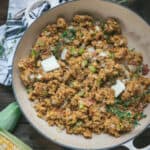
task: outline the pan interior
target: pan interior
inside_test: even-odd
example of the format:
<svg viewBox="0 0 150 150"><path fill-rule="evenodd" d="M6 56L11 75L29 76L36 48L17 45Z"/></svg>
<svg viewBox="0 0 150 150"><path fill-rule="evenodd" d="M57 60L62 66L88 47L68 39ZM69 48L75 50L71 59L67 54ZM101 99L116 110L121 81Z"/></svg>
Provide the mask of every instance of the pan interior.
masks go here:
<svg viewBox="0 0 150 150"><path fill-rule="evenodd" d="M127 9L112 3L102 1L98 0L80 0L76 1L67 3L50 10L43 15L34 22L26 32L20 42L18 47L14 58L13 71L13 86L15 95L22 110L26 117L33 126L42 134L55 142L65 146L74 148L79 149L101 149L115 146L120 144L130 139L138 134L147 126L150 121L150 116L149 118L150 110L150 105L146 108L144 113L147 114L148 117L140 121L141 125L137 127L131 132L124 135L119 138L115 138L106 134L94 135L92 139L86 139L81 136L73 135L66 134L65 131L61 132L58 132L55 127L49 127L47 123L36 116L36 112L32 107L32 103L28 99L26 91L23 86L19 77L19 73L18 69L17 64L20 58L26 57L29 53L29 51L34 44L38 36L41 31L46 25L50 23L54 23L59 16L64 17L68 21L70 21L74 14L87 14L91 15L95 18L106 17L113 17L117 18L121 22L121 26L123 30L123 34L127 37L129 44L128 42L129 47L134 48L142 52L144 59L144 63L150 64L150 41L149 43L150 35L150 28L142 19L132 12Z"/></svg>

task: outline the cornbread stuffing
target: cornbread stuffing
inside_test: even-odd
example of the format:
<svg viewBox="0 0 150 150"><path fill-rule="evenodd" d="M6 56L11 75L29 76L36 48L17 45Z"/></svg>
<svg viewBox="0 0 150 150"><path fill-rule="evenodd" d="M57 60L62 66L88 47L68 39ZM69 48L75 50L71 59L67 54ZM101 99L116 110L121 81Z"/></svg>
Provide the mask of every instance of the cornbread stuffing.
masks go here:
<svg viewBox="0 0 150 150"><path fill-rule="evenodd" d="M98 19L97 20L90 16L86 15L75 15L72 20L72 22L68 22L63 18L58 18L56 23L47 25L40 34L28 57L22 59L17 63L20 71L20 77L28 93L30 99L33 103L38 116L48 122L49 126L56 126L61 129L65 129L68 134L78 134L82 135L86 138L92 138L92 134L106 133L118 137L127 132L131 131L135 126L139 124L139 120L147 116L143 112L143 111L150 101L150 79L144 76L148 74L149 70L147 64L143 64L143 58L141 54L135 50L128 47L126 38L122 33L119 21L114 18Z"/></svg>

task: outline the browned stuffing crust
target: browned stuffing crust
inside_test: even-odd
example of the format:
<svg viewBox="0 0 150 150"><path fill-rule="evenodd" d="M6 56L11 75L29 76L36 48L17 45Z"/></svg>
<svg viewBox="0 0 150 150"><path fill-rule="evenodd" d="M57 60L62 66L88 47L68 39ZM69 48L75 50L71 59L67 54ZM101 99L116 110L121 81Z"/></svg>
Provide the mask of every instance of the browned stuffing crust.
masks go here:
<svg viewBox="0 0 150 150"><path fill-rule="evenodd" d="M121 28L119 22L113 18L102 19L96 20L90 16L84 15L75 15L71 23L67 23L64 18L58 18L55 24L51 24L46 27L39 36L28 57L20 60L18 64L20 72L20 77L29 94L29 99L34 102L34 107L37 112L38 117L42 118L47 121L49 125L58 127L62 129L66 129L66 132L70 134L81 134L87 138L92 138L92 133L100 134L102 131L117 137L126 132L131 131L138 122L138 121L144 117L143 110L146 105L150 102L150 79L143 76L142 73L145 75L148 71L147 67L143 63L143 59L142 55L134 50L129 49L127 45L127 40L121 33ZM44 72L41 66L41 61L51 56L51 54L55 56L61 68L48 72ZM110 87L117 82L115 80L120 80L124 82L126 89L115 99L115 91ZM67 49L66 58L62 61L61 56L64 49Z"/></svg>

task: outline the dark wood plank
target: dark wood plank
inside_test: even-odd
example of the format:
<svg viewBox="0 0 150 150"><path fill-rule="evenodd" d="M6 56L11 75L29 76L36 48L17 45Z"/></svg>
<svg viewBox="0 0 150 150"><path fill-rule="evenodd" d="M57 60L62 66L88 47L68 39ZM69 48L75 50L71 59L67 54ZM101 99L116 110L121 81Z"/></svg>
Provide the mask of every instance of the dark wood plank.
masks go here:
<svg viewBox="0 0 150 150"><path fill-rule="evenodd" d="M64 149L59 146L48 140L38 133L37 132L31 125L27 124L22 124L20 123L16 129L15 131L15 135L18 137L20 137L20 139L29 145L35 150L62 150Z"/></svg>
<svg viewBox="0 0 150 150"><path fill-rule="evenodd" d="M149 12L150 8L150 0L135 0L135 2L130 5L130 8L137 13L146 21L150 24L150 10Z"/></svg>
<svg viewBox="0 0 150 150"><path fill-rule="evenodd" d="M4 108L9 104L14 101L15 101L15 98L13 92L12 87L7 87L0 85L0 110ZM28 123L28 122L24 116L22 115L20 123Z"/></svg>
<svg viewBox="0 0 150 150"><path fill-rule="evenodd" d="M15 99L13 95L12 88L10 87L0 86L0 110L3 106L4 107L9 103L13 101L15 101Z"/></svg>
<svg viewBox="0 0 150 150"><path fill-rule="evenodd" d="M5 23L7 16L8 2L8 0L0 0L0 25Z"/></svg>

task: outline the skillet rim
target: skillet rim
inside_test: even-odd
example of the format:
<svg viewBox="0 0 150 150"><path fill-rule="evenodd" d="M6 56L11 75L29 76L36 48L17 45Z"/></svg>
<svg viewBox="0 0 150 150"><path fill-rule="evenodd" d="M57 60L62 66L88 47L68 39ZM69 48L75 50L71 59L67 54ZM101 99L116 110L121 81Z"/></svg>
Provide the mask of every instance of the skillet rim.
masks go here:
<svg viewBox="0 0 150 150"><path fill-rule="evenodd" d="M23 38L26 34L29 29L33 27L36 22L41 19L42 16L48 13L50 12L48 11L51 11L56 8L62 7L62 6L67 4L70 3L76 3L76 1L85 1L83 0L73 0L66 2L62 4L60 4L52 8L51 8L45 12L43 12L41 16L36 19L27 29L23 34L23 35L18 44L16 48L16 49L13 60L12 71L12 87L15 98L23 114L27 120L35 130L47 139L58 145L62 146L64 149L65 147L74 150L72 149L80 150L78 149L83 150L87 150L87 148L79 148L79 147L77 148L73 146L69 146L53 139L43 133L42 132L39 128L34 125L30 119L29 120L26 114L23 110L20 104L16 94L14 82L15 74L14 76L15 68L14 70L15 63L15 59L17 56L16 54L19 47L23 41ZM90 150L102 150L111 149L117 147L126 143L135 138L139 135L146 130L150 123L146 125L139 133L135 135L130 137L129 139L124 141L125 142L120 142L120 143L109 147L101 148L93 148L91 149L90 147ZM117 5L117 7L125 10L129 12L130 13L131 13L135 16L137 16L140 20L141 21L146 25L149 26L149 25L141 16L130 9L126 7L113 2L108 1L104 1L102 0L102 3L108 3L115 6L116 7Z"/></svg>

